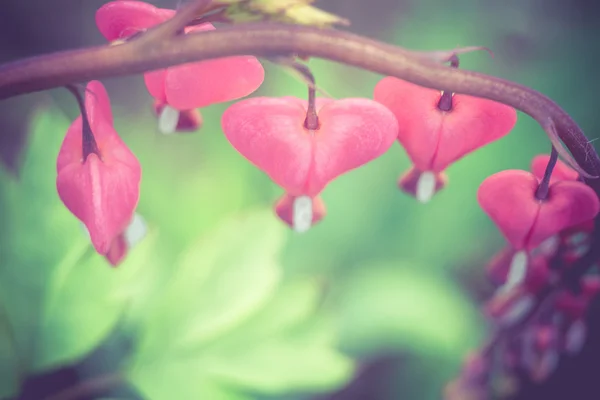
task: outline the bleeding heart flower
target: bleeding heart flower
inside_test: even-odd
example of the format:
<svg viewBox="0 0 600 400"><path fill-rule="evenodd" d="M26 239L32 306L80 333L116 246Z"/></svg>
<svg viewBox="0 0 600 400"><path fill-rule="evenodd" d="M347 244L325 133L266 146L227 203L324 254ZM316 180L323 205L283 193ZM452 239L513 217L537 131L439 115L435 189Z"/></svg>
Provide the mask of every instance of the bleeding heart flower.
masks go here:
<svg viewBox="0 0 600 400"><path fill-rule="evenodd" d="M394 115L385 107L369 99L347 99L335 101L330 99L316 99L316 109L320 125L318 129L310 130L304 127L308 105L306 101L293 97L271 98L260 97L240 101L228 108L222 116L223 131L233 147L285 189L288 195L309 205L305 198L313 199L325 188L327 184L341 174L358 167L382 155L394 142L397 132L397 122Z"/></svg>
<svg viewBox="0 0 600 400"><path fill-rule="evenodd" d="M475 150L508 134L515 124L517 118L515 110L508 106L485 99L457 94L452 97L452 108L448 111L442 111L438 106L442 95L439 91L426 88L392 77L385 77L374 88L374 99L389 108L395 115L399 124L398 139L413 162L415 168L398 181L401 189L415 196L422 202L428 201L434 193L443 187L446 180L442 173L449 165Z"/></svg>
<svg viewBox="0 0 600 400"><path fill-rule="evenodd" d="M177 127L186 124L179 119L182 114L196 108L237 99L251 94L262 84L264 77L264 68L254 56L236 56L205 61L189 63L146 73L144 77L147 88L161 109L159 120L159 128L165 133L172 133ZM110 41L126 38L172 18L175 10L162 9L141 1L122 0L109 2L101 7L96 14L96 23L101 33ZM214 26L209 23L185 28L185 33L214 30Z"/></svg>
<svg viewBox="0 0 600 400"><path fill-rule="evenodd" d="M564 229L584 222L595 217L600 209L599 201L593 189L581 182L571 181L559 181L550 185L547 199L542 200L536 199L536 191L539 185L539 180L532 174L525 171L515 170L510 170L497 173L487 178L481 185L478 191L478 200L481 207L497 225L505 237L516 250L531 250L550 237Z"/></svg>
<svg viewBox="0 0 600 400"><path fill-rule="evenodd" d="M552 172L550 179L550 184L561 180L574 181L578 180L579 174L560 160L558 160ZM550 155L538 155L532 160L531 167L531 171L537 178L541 180L545 173L546 168L550 160Z"/></svg>
<svg viewBox="0 0 600 400"><path fill-rule="evenodd" d="M590 219L581 223L573 225L546 239L533 249L529 250L517 250L510 246L505 248L490 260L487 267L488 275L493 282L506 288L520 283L519 278L524 276L530 258L539 256L548 260L557 255L557 250L561 248L560 256L562 264L568 267L584 255L587 251L591 243L591 234L594 228L594 219ZM578 173L559 160L556 161L549 183L553 184L559 181L578 181ZM546 168L550 160L550 155L538 155L532 160L531 167L532 172L541 182L545 174Z"/></svg>
<svg viewBox="0 0 600 400"><path fill-rule="evenodd" d="M59 196L65 205L77 218L83 222L89 231L92 243L98 253L106 255L116 237L121 234L130 222L139 198L141 174L141 168L137 159L122 141L112 126L113 122L108 95L101 82L93 81L87 85L85 97L86 113L94 140L97 148L88 154L84 154L83 123L81 115L70 125L57 158L57 188Z"/></svg>

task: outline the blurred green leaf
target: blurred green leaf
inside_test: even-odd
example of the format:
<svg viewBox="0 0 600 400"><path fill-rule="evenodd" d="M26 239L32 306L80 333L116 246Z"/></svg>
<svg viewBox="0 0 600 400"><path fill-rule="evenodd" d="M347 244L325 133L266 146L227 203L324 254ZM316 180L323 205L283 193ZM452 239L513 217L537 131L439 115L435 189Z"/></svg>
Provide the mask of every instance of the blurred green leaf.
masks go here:
<svg viewBox="0 0 600 400"><path fill-rule="evenodd" d="M143 353L161 353L167 350L165 343L175 347L195 346L213 338L234 327L266 302L269 296L276 287L280 274L277 257L283 243L285 228L266 211L242 217L237 217L227 221L190 248L183 256L170 282L166 284L147 322L142 340Z"/></svg>
<svg viewBox="0 0 600 400"><path fill-rule="evenodd" d="M176 387L184 375L190 382L203 382L197 387L182 389L194 391L183 393L176 398L198 398L209 395L196 391L205 390L218 391L225 383L239 388L240 392L283 393L289 391L306 391L324 390L339 386L350 378L353 368L352 363L336 351L331 343L321 343L307 339L315 336L295 334L299 327L315 325L314 315L318 311L319 283L311 280L286 282L277 287L280 279L279 252L284 242L286 227L272 216L271 212L261 211L226 221L189 250L181 260L173 278L164 288L160 297L153 306L142 333L141 341L129 374L131 382L144 393L152 393L151 398L167 398L168 388Z"/></svg>
<svg viewBox="0 0 600 400"><path fill-rule="evenodd" d="M124 316L140 283L133 281L140 275L147 275L153 271L147 267L150 261L150 255L154 249L156 235L149 235L140 244L130 251L124 262L116 269L109 267L103 257L96 254L87 239L75 240L72 249L55 271L50 280L43 308L43 315L37 341L33 369L43 369L71 362L94 349L115 327L120 318Z"/></svg>
<svg viewBox="0 0 600 400"><path fill-rule="evenodd" d="M4 305L0 303L0 399L12 394L16 391L21 377L19 375L21 366L19 364L20 362L16 353L16 349L14 345L14 334L10 325L8 319Z"/></svg>
<svg viewBox="0 0 600 400"><path fill-rule="evenodd" d="M4 232L9 232L0 243L0 284L3 298L16 339L17 351L26 366L32 361L39 321L42 317L41 309L45 296L45 285L54 269L73 245L72 238L81 238L82 234L77 221L68 211L60 201L56 192L55 183L56 177L55 162L62 139L69 123L61 113L51 109L39 111L33 119L31 126L32 132L23 160L19 180L14 180L4 174L1 180L0 201L3 205L0 209Z"/></svg>
<svg viewBox="0 0 600 400"><path fill-rule="evenodd" d="M341 286L338 300L340 304L339 320L343 346L355 354L362 354L392 349L413 351L423 355L431 353L458 361L466 351L477 344L482 334L482 325L477 310L460 292L456 287L447 281L428 272L425 268L409 264L398 263L375 265L353 272Z"/></svg>
<svg viewBox="0 0 600 400"><path fill-rule="evenodd" d="M270 300L266 306L234 331L221 337L214 343L201 349L203 358L208 366L207 373L219 379L226 380L250 389L259 387L263 393L279 395L291 390L324 391L337 387L349 379L353 371L353 366L349 359L332 350L335 344L334 326L330 324L324 325L317 317L323 318L322 313L318 313L320 289L315 280L295 280L283 284Z"/></svg>
<svg viewBox="0 0 600 400"><path fill-rule="evenodd" d="M315 346L310 343L295 343L284 337L279 339L273 338L268 341L255 343L250 346L235 348L217 355L204 357L203 362L206 367L206 373L220 380L227 380L249 389L258 388L263 392L269 394L281 394L291 391L325 391L333 389L344 383L351 377L353 370L353 364L349 359L330 347L320 346Z"/></svg>

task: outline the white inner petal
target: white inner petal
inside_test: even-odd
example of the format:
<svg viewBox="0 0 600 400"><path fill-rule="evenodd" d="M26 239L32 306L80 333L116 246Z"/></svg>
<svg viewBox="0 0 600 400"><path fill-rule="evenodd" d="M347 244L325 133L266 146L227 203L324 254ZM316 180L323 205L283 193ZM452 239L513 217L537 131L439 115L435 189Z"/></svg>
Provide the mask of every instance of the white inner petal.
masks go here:
<svg viewBox="0 0 600 400"><path fill-rule="evenodd" d="M423 203L427 203L432 197L435 191L436 181L434 173L429 171L421 173L417 182L416 193L416 197L419 202Z"/></svg>
<svg viewBox="0 0 600 400"><path fill-rule="evenodd" d="M293 224L293 228L295 231L300 233L308 231L312 225L313 215L312 199L307 196L301 196L294 199L292 220Z"/></svg>
<svg viewBox="0 0 600 400"><path fill-rule="evenodd" d="M130 223L126 229L124 233L125 240L127 244L128 248L132 248L142 240L146 235L148 231L147 225L143 218L137 213L135 213Z"/></svg>
<svg viewBox="0 0 600 400"><path fill-rule="evenodd" d="M554 235L547 239L542 242L535 250L535 254L551 255L555 253L560 243L560 239L559 235Z"/></svg>
<svg viewBox="0 0 600 400"><path fill-rule="evenodd" d="M527 261L528 259L526 251L519 251L515 253L510 264L506 282L505 283L500 290L503 292L507 291L522 283L526 277L527 267Z"/></svg>
<svg viewBox="0 0 600 400"><path fill-rule="evenodd" d="M179 119L180 112L176 109L168 105L165 105L160 114L158 118L158 128L161 133L166 134L171 134L175 132Z"/></svg>

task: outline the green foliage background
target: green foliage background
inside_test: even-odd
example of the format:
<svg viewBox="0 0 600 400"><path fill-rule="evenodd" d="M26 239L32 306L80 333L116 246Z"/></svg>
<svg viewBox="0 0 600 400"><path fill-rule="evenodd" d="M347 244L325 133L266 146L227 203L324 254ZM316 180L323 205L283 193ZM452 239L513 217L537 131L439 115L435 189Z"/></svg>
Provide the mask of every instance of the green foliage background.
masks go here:
<svg viewBox="0 0 600 400"><path fill-rule="evenodd" d="M166 137L158 134L141 77L107 81L113 101L117 129L143 165L142 194L138 210L151 227L147 236L129 255L127 261L115 270L93 252L77 221L62 206L55 191L55 157L71 118L54 101L39 108L31 122L30 136L18 180L3 171L0 175L0 216L2 223L0 252L0 397L14 393L22 377L80 361L99 348L107 353L109 369L91 366L88 379L117 374L149 399L197 399L302 398L343 388L366 361L390 353L406 360L384 391L391 398L436 399L447 381L455 375L466 352L481 343L487 327L474 298L472 288L480 286L484 261L503 245L501 238L476 203L476 188L486 176L506 168L527 168L531 157L550 147L538 125L520 113L518 125L509 136L471 155L449 168L450 185L425 206L398 191L395 181L410 164L399 144L379 159L332 182L322 195L329 212L324 220L304 235L294 234L269 210L282 191L234 150L221 134L220 117L227 104L202 109L205 125L197 134ZM397 23L379 28L378 39L421 50L447 49L467 45L485 45L499 50L493 61L485 53L463 56L463 66L515 80L555 97L590 133L594 115L584 106L594 93L584 82L589 66L569 62L581 48L573 42L585 33L574 29L559 37L534 37L536 49L543 56L510 53L504 46L507 33L526 36L533 17L528 7L497 9L473 8L473 2L457 1L450 9L438 0L424 0L398 12ZM319 60L309 62L320 86L336 97L369 97L380 76ZM305 97L305 87L282 69L266 63L267 79L257 95ZM126 352L111 351L110 339L116 336L132 341ZM118 86L126 83L129 96L120 96ZM538 20L539 29L550 29Z"/></svg>

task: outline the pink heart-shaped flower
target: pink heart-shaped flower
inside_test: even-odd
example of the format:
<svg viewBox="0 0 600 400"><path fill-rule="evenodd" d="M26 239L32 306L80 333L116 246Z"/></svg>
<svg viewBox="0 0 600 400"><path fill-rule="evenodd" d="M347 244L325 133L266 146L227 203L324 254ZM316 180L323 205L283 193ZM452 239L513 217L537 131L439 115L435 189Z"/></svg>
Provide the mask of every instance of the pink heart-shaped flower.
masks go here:
<svg viewBox="0 0 600 400"><path fill-rule="evenodd" d="M417 169L421 171L441 172L451 164L474 150L498 139L509 133L515 124L517 116L513 108L490 100L457 94L453 96L451 111L442 111L437 107L441 96L440 91L429 89L392 77L385 77L374 88L374 99L389 108L395 115L399 124L398 139L405 149Z"/></svg>
<svg viewBox="0 0 600 400"><path fill-rule="evenodd" d="M137 159L120 138L113 127L108 95L100 82L92 81L87 85L85 99L86 112L90 123L91 130L98 148L98 154L92 153L83 160L82 139L82 120L81 115L72 123L68 130L58 155L57 164L57 188L59 196L69 211L85 224L90 234L91 240L98 253L107 255L114 239L121 234L129 223L136 208L139 197L141 174L141 168Z"/></svg>
<svg viewBox="0 0 600 400"><path fill-rule="evenodd" d="M478 191L478 200L481 207L497 225L505 237L512 245L517 250L523 249L530 250L538 246L541 242L567 228L584 222L595 217L600 209L599 201L593 189L581 182L571 181L560 181L550 186L548 196L545 200L538 200L535 195L539 182L538 178L529 172L517 170L507 170L495 174L487 178L481 185Z"/></svg>
<svg viewBox="0 0 600 400"><path fill-rule="evenodd" d="M313 198L323 190L330 181L343 173L360 166L382 155L394 142L398 127L394 115L385 107L371 100L355 98L335 101L327 99L317 99L317 109L320 126L319 130L309 130L304 127L307 109L307 102L294 97L272 98L260 97L241 101L228 108L222 116L222 125L225 135L236 150L266 173L292 196L306 195Z"/></svg>
<svg viewBox="0 0 600 400"><path fill-rule="evenodd" d="M251 56L235 56L212 60L189 63L149 72L143 75L148 90L158 103L168 105L180 111L184 111L241 98L253 93L264 81L264 69L258 60ZM125 38L168 20L175 14L174 10L158 8L150 4L138 1L123 0L106 3L96 12L96 24L105 38L110 41ZM186 28L184 33L215 30L214 25L207 23Z"/></svg>

